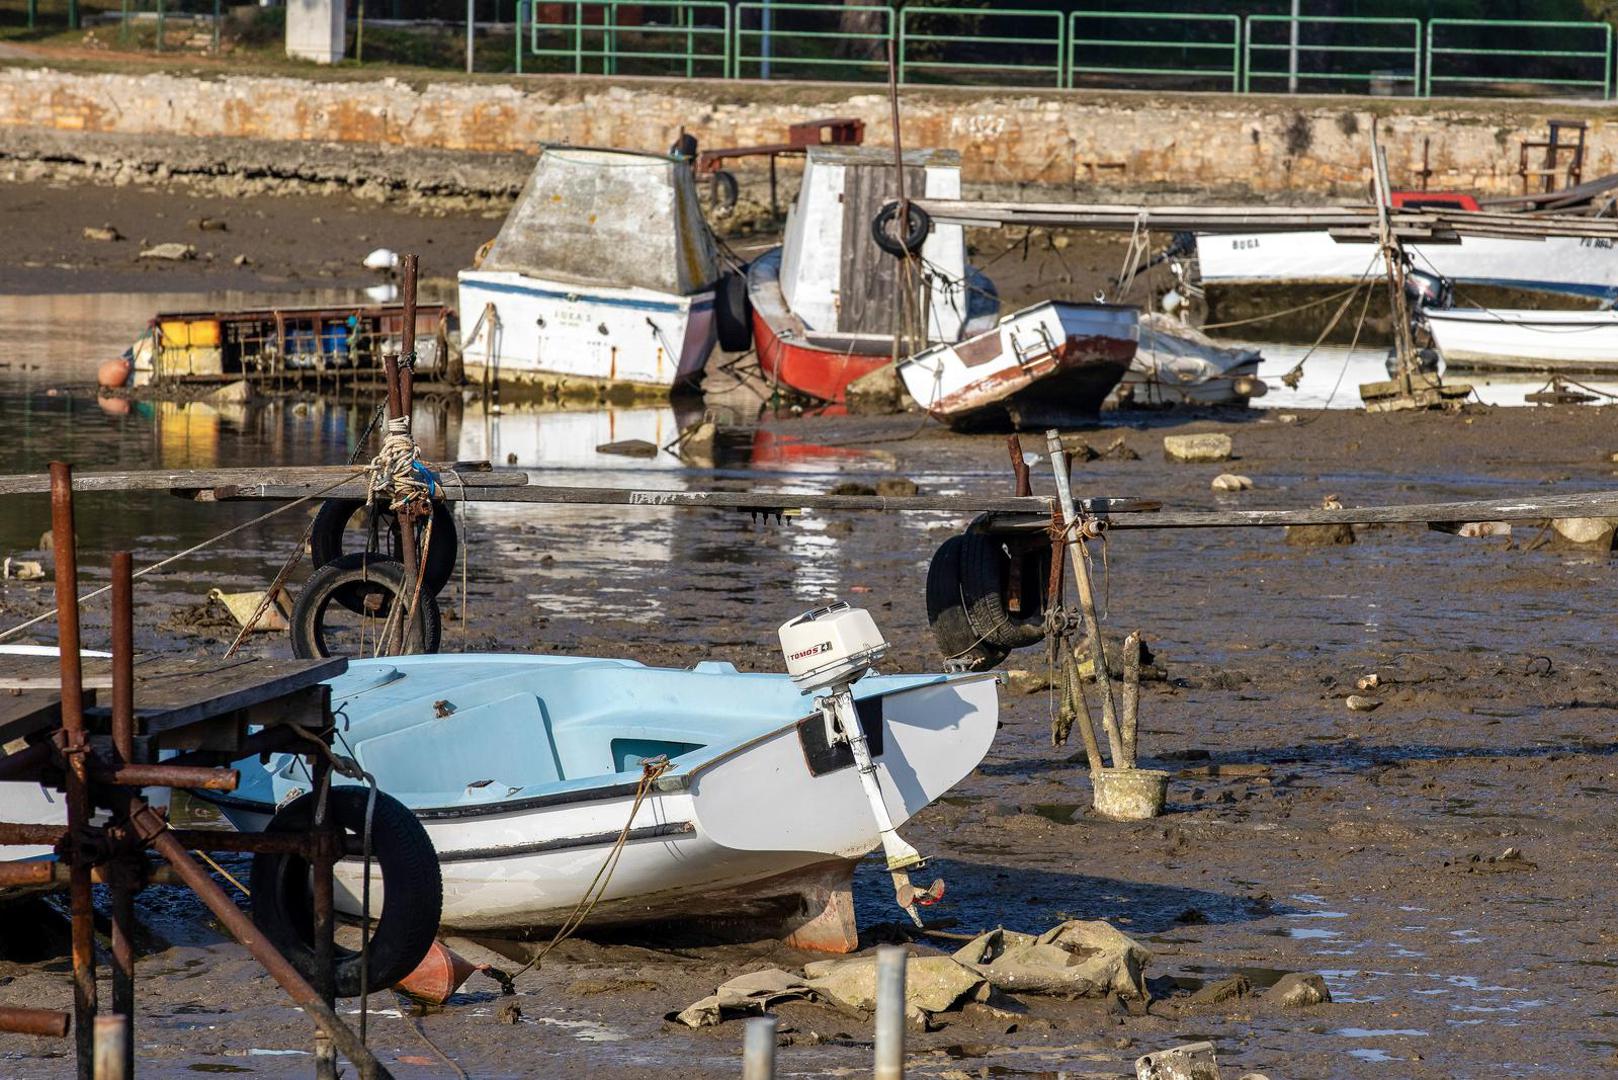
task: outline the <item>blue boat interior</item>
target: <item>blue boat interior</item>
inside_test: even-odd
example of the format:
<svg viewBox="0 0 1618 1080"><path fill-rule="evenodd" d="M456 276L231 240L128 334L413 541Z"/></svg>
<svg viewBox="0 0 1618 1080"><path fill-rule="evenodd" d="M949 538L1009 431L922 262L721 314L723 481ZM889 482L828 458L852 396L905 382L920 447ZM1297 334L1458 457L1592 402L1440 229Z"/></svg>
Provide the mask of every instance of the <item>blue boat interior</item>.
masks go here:
<svg viewBox="0 0 1618 1080"><path fill-rule="evenodd" d="M376 777L379 787L415 810L509 801L636 782L646 759L667 755L673 775L696 768L742 743L800 720L814 711L813 698L802 693L785 675L742 673L726 662L702 662L686 670L647 667L629 660L502 654L463 654L357 660L330 683L339 734L361 766ZM241 800L277 804L292 791L309 787L307 767L297 755L275 755L264 769L253 759L242 763ZM943 680L941 675L869 676L854 686L858 699Z"/></svg>

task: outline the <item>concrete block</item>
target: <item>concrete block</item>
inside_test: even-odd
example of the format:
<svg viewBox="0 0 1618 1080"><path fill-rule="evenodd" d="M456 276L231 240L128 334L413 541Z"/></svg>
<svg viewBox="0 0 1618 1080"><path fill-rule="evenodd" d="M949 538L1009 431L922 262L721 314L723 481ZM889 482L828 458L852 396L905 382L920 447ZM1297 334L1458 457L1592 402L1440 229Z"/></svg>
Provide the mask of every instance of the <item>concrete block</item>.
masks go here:
<svg viewBox="0 0 1618 1080"><path fill-rule="evenodd" d="M1168 460L1185 463L1221 462L1229 459L1233 451L1233 442L1227 434L1206 434L1165 436L1163 441L1165 456Z"/></svg>

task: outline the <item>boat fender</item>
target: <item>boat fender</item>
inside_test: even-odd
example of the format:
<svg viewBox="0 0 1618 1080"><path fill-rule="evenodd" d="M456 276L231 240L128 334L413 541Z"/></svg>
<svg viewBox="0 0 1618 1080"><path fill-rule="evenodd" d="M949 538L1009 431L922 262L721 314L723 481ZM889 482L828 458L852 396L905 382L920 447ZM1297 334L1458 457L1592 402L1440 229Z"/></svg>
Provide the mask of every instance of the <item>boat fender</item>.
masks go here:
<svg viewBox="0 0 1618 1080"><path fill-rule="evenodd" d="M293 655L301 660L333 656L332 643L327 640L326 614L333 603L360 612L366 597L381 592L385 597L372 614L379 628L396 602L402 597L408 605L410 594L406 589L404 567L399 560L385 556L356 552L340 556L314 572L296 598L290 620ZM425 580L416 605L415 625L410 636L411 652L438 653L441 637L441 618L436 600L427 592Z"/></svg>
<svg viewBox="0 0 1618 1080"><path fill-rule="evenodd" d="M1042 559L1031 555L1034 571L1024 579L1022 612L1012 613L1008 605L1008 581L1011 573L1022 571L1022 560L1012 560L1001 538L983 532L969 532L964 535L960 554L962 595L971 623L987 641L1008 650L1031 646L1044 640L1043 590L1047 575L1039 572Z"/></svg>
<svg viewBox="0 0 1618 1080"><path fill-rule="evenodd" d="M432 536L423 570L423 592L436 597L453 576L458 554L458 536L453 513L447 502L435 499L432 503ZM310 557L314 568L323 567L344 554L344 534L354 514L364 507L364 501L357 499L327 499L320 504L310 535ZM391 540L390 554L397 554L399 547L397 514L382 505L378 512ZM357 611L350 596L340 594L336 600L350 611Z"/></svg>
<svg viewBox="0 0 1618 1080"><path fill-rule="evenodd" d="M727 352L744 352L752 347L752 311L745 274L728 271L721 276L715 290L715 318L719 347Z"/></svg>
<svg viewBox="0 0 1618 1080"><path fill-rule="evenodd" d="M971 622L962 595L960 572L960 556L963 537L950 536L935 552L929 564L926 586L926 610L929 625L944 657L972 671L988 670L1002 662L1008 654L1007 650L982 638Z"/></svg>
<svg viewBox="0 0 1618 1080"><path fill-rule="evenodd" d="M377 791L371 829L373 865L382 882L382 907L367 945L368 991L377 993L405 979L419 966L434 943L442 912L442 880L439 860L424 827L411 811L394 797ZM314 959L314 933L309 861L301 854L255 854L251 868L252 918L259 929L313 985L319 986ZM327 809L338 828L347 836L363 837L370 788L355 784L331 787ZM306 834L312 826L317 795L309 792L277 811L265 832ZM338 997L355 997L361 993L361 953L339 946L335 947L334 984Z"/></svg>
<svg viewBox="0 0 1618 1080"><path fill-rule="evenodd" d="M873 219L871 228L874 241L881 250L896 257L918 254L931 231L932 225L930 216L918 206L910 204L906 218L907 230L903 237L894 236L893 226L899 216L900 204L894 201L884 206Z"/></svg>

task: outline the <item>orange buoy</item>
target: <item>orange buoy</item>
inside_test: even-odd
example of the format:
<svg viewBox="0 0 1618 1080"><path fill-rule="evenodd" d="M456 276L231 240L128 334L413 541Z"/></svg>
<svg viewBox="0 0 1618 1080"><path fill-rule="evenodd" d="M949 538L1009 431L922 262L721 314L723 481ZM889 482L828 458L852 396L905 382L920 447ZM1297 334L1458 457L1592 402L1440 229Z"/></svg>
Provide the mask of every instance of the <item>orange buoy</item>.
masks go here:
<svg viewBox="0 0 1618 1080"><path fill-rule="evenodd" d="M473 973L483 969L484 965L475 965L458 955L436 939L419 965L395 987L415 999L436 1005L444 1004Z"/></svg>
<svg viewBox="0 0 1618 1080"><path fill-rule="evenodd" d="M123 397L105 396L96 398L97 404L102 412L111 416L124 416L129 414L132 408L130 400Z"/></svg>
<svg viewBox="0 0 1618 1080"><path fill-rule="evenodd" d="M98 383L101 387L110 388L119 388L125 386L128 382L133 370L132 362L125 356L105 361L98 368L97 377Z"/></svg>

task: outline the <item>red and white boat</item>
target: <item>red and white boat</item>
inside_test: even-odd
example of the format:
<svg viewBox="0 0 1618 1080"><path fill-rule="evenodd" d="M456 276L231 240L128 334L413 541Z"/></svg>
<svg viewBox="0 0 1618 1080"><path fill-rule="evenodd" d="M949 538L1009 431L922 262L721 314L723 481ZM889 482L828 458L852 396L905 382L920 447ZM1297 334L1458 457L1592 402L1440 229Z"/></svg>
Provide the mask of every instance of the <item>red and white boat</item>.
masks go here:
<svg viewBox="0 0 1618 1080"><path fill-rule="evenodd" d="M798 199L790 210L783 245L753 260L747 278L755 345L762 370L772 382L831 403L842 403L848 383L892 361L893 315L899 299L899 260L876 246L870 222L894 196L892 152L858 147L810 147ZM1000 305L990 281L967 264L963 228L939 224L929 232L918 251L926 279L917 298L926 310L928 341L952 344L993 328ZM905 153L906 191L916 197L948 199L960 197L959 154L943 150L916 150Z"/></svg>
<svg viewBox="0 0 1618 1080"><path fill-rule="evenodd" d="M932 415L956 428L999 427L1050 427L1094 419L1136 355L1140 334L1139 311L1134 307L1096 303L1083 304L1047 301L1006 316L992 329L958 343L941 343L900 362L898 371L911 397Z"/></svg>

